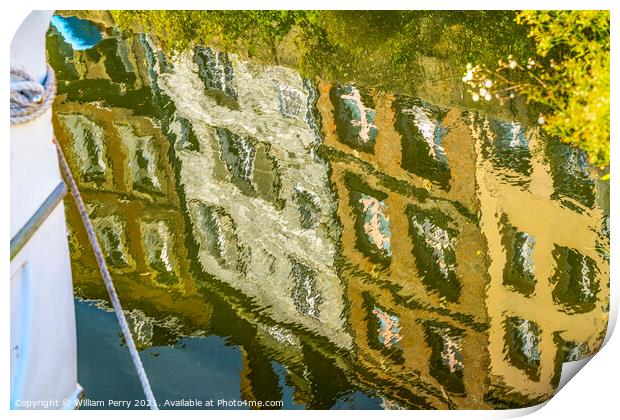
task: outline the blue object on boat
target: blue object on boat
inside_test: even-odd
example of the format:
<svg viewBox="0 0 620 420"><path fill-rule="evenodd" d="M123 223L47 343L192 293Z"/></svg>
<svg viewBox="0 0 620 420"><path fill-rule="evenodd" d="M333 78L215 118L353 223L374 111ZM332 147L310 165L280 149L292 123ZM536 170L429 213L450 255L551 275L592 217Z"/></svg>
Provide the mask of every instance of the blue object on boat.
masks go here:
<svg viewBox="0 0 620 420"><path fill-rule="evenodd" d="M66 17L55 15L51 19L51 24L56 28L66 41L71 44L74 50L85 50L92 47L102 40L102 34L98 27L90 21L72 16L70 17Z"/></svg>

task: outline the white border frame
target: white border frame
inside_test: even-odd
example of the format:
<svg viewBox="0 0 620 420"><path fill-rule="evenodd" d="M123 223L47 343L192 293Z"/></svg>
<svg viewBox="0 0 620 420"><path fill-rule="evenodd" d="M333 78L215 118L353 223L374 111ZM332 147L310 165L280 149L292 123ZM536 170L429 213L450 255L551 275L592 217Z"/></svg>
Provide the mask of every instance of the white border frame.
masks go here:
<svg viewBox="0 0 620 420"><path fill-rule="evenodd" d="M249 0L229 0L222 2L187 0L164 1L160 0L133 0L130 5L126 0L91 0L87 2L72 0L15 2L9 0L3 4L4 10L0 17L0 28L3 36L2 49L3 67L7 72L10 42L16 30L27 15L34 9L188 9L425 9L433 10L492 9L604 9L611 10L612 87L611 92L611 115L617 114L618 82L619 67L618 36L618 2L611 0L596 0L588 2L573 0L525 0L515 1L471 0L467 2L448 0L429 2L420 2L400 0L375 1L365 0L346 0L338 2L323 0L304 1L298 0L263 0L259 5ZM453 419L511 418L536 412L530 418L569 417L610 418L612 413L617 411L617 381L620 376L620 364L617 356L620 352L620 340L613 333L617 321L620 296L617 280L611 280L609 326L604 346L597 355L582 361L565 364L558 393L545 404L525 409L498 411L419 412L407 411L400 412L356 411L354 416L374 419L378 416L414 416L421 418ZM300 415L289 411L270 412L212 411L208 412L184 412L183 416L189 418L221 417L228 418L242 415L269 418L287 418L294 415L319 418L329 417L336 418L343 414L336 412L307 411ZM8 137L9 121L5 113L5 135L1 142L2 197L9 197L9 178L10 158ZM2 372L9 372L9 348L7 333L2 336L0 367ZM9 238L8 224L9 212L7 200L0 205L3 237ZM5 326L9 324L9 293L2 293L0 304L2 308L2 319ZM617 242L612 233L611 242L611 275L617 272L618 260L616 256ZM8 382L5 377L0 383L3 409L8 410L9 393ZM138 412L131 415L140 418L152 415L168 417L177 413L163 412L158 413ZM110 415L104 411L80 412L80 415L102 418ZM619 136L618 121L611 118L611 137L615 139ZM9 243L5 240L0 246L5 256L3 261L9 261ZM36 414L38 418L42 413L11 411L10 416L30 416ZM618 163L617 147L611 146L612 168ZM615 171L611 179L611 196L615 197L615 176ZM611 216L611 231L616 232L619 225ZM51 417L68 415L60 412L45 412ZM611 213L616 215L617 204L611 201ZM5 97L9 97L8 84L4 84ZM570 379L581 370L577 378Z"/></svg>

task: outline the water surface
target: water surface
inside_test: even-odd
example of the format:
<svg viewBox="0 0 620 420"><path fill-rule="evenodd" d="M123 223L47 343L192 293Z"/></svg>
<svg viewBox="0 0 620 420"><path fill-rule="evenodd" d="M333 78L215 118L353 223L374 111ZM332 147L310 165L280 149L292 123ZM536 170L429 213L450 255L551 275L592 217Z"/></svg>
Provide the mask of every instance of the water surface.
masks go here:
<svg viewBox="0 0 620 420"><path fill-rule="evenodd" d="M98 13L92 17L103 30L101 40L84 51L56 26L48 34L48 55L60 81L54 111L54 128L76 175L159 402L198 399L281 402L284 409L503 408L529 406L549 399L557 386L562 362L586 357L599 348L605 333L608 315L609 262L608 191L592 174L584 154L501 110L479 110L398 91L384 91L373 86L304 75L292 68L261 63L206 45L169 55L146 34L125 37ZM78 324L79 379L90 399L143 398L122 342L75 207L67 205ZM445 74L446 85L458 92L460 82Z"/></svg>

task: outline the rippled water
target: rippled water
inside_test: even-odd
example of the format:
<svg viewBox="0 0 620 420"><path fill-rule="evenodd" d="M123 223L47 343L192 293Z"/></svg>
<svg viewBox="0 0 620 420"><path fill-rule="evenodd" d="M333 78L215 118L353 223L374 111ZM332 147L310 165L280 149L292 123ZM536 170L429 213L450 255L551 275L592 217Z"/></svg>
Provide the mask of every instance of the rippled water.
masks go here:
<svg viewBox="0 0 620 420"><path fill-rule="evenodd" d="M104 36L90 48L82 50L56 24L48 34L48 57L60 81L54 111L55 131L74 169L159 403L184 399L282 401L283 408L498 408L527 406L546 400L556 390L562 361L581 359L599 349L608 319L609 273L608 189L593 176L582 152L540 134L538 128L459 106L448 108L433 105L433 98L416 98L335 81L304 78L293 69L250 62L205 46L171 57L163 54L145 34L124 39L101 13L92 19ZM78 324L79 380L90 399L143 399L75 207L67 205Z"/></svg>

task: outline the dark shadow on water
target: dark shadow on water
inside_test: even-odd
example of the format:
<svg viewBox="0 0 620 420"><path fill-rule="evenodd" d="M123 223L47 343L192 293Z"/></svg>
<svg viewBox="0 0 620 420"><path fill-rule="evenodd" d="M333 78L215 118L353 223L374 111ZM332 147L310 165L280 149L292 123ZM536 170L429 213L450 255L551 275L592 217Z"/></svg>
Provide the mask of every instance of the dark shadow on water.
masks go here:
<svg viewBox="0 0 620 420"><path fill-rule="evenodd" d="M183 338L171 346L154 346L141 351L141 358L160 408L165 409L249 409L238 405L241 400L242 348L227 344L226 339L216 335ZM102 408L107 409L124 408L113 406L110 401L129 401L132 409L147 409L143 404L144 396L128 350L124 344L115 313L102 308L99 301L87 301L75 299L78 346L78 381L85 390L85 399L92 401L103 401L105 406L97 407L83 405L82 409ZM295 388L287 382L287 368L275 361L270 361L271 368L276 375L281 398L283 409L304 409L305 405L295 402ZM335 401L331 409L381 409L379 398L369 396L360 391L353 390ZM193 406L195 399L204 402L202 407ZM221 401L237 402L235 407ZM186 406L172 406L180 402ZM212 401L212 406L208 406L207 401Z"/></svg>

